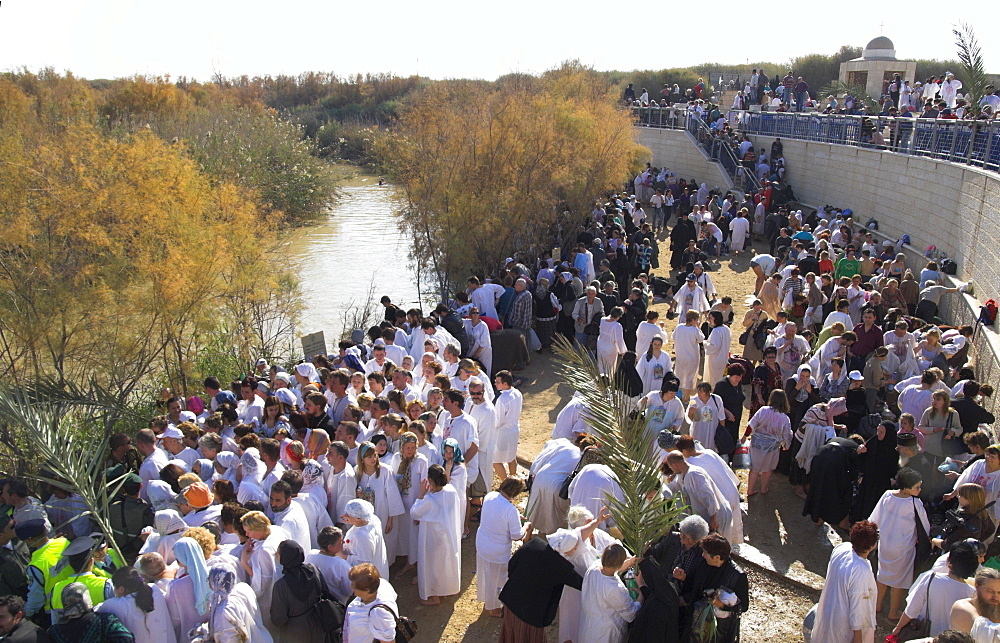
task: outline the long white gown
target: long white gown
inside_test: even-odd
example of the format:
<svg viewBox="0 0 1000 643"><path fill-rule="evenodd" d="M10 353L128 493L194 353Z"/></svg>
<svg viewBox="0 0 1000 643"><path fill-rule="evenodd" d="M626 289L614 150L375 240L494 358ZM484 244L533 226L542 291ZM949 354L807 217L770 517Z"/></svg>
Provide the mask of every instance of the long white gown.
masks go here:
<svg viewBox="0 0 1000 643"><path fill-rule="evenodd" d="M615 497L619 500L624 500L624 494L610 467L603 464L588 464L581 469L569 486L570 506L583 505L595 516L599 516L602 508L608 505L607 497ZM606 529L611 523L611 519L599 524L600 528Z"/></svg>
<svg viewBox="0 0 1000 643"><path fill-rule="evenodd" d="M517 508L497 491L488 493L483 502L480 526L476 533L477 579L477 600L485 603L485 609L490 610L502 607L498 596L507 579L507 568L511 555L512 542L521 538L524 534Z"/></svg>
<svg viewBox="0 0 1000 643"><path fill-rule="evenodd" d="M597 350L598 364L602 374L614 374L617 364L618 358L626 352L627 348L625 343L621 323L603 317L600 322L600 332L597 342Z"/></svg>
<svg viewBox="0 0 1000 643"><path fill-rule="evenodd" d="M263 622L266 628L271 628L270 612L273 584L282 575L276 564L275 555L280 543L289 538L288 533L279 526L271 525L269 536L263 541L254 541L254 548L249 561L253 574L249 584L255 595L260 609Z"/></svg>
<svg viewBox="0 0 1000 643"><path fill-rule="evenodd" d="M426 478L429 465L427 458L418 451L409 466L410 485L407 494L399 493L404 507L404 514L394 520L394 527L393 531L397 555L407 555L409 565L417 562L418 551L417 546L417 530L410 512L419 493L421 481ZM397 453L392 456L389 467L398 476L403 455Z"/></svg>
<svg viewBox="0 0 1000 643"><path fill-rule="evenodd" d="M697 382L699 371L700 354L699 347L704 341L704 336L699 328L695 326L680 325L673 331L673 337L675 353L674 372L679 379L681 388L687 390L693 390Z"/></svg>
<svg viewBox="0 0 1000 643"><path fill-rule="evenodd" d="M495 401L497 440L493 456L493 462L497 464L506 464L516 459L520 428L519 421L523 404L523 396L517 389L511 388L501 392Z"/></svg>
<svg viewBox="0 0 1000 643"><path fill-rule="evenodd" d="M731 344L731 329L724 325L713 328L705 345L706 358L705 363L705 380L713 385L723 378L729 358L729 351Z"/></svg>
<svg viewBox="0 0 1000 643"><path fill-rule="evenodd" d="M886 491L878 502L868 520L877 524L881 535L879 543L878 554L879 569L877 578L878 582L893 588L905 589L910 587L913 579L913 569L915 556L916 528L914 517L914 506L925 529L929 532L929 521L923 506L919 499L897 497L893 491Z"/></svg>
<svg viewBox="0 0 1000 643"><path fill-rule="evenodd" d="M695 285L693 289L687 285L683 285L677 292L673 298L677 305L678 320L679 327L685 323L685 318L687 310L695 310L701 313L708 311L710 307L705 291L701 286Z"/></svg>
<svg viewBox="0 0 1000 643"><path fill-rule="evenodd" d="M625 639L628 623L633 621L641 605L638 601L632 601L627 589L617 575L605 576L602 572L600 562L596 562L588 570L584 578L582 590L582 616L580 627L579 643L622 643Z"/></svg>
<svg viewBox="0 0 1000 643"><path fill-rule="evenodd" d="M743 543L744 534L742 512L740 505L739 479L726 462L714 451L706 449L687 459L688 463L699 467L705 470L729 503L732 513L732 523L728 532L721 534L729 540L732 545L739 545Z"/></svg>
<svg viewBox="0 0 1000 643"><path fill-rule="evenodd" d="M643 395L656 391L660 391L664 375L673 370L672 360L667 352L662 350L659 356L654 355L647 358L647 353L642 353L638 355L638 360L636 365L637 371L643 384Z"/></svg>
<svg viewBox="0 0 1000 643"><path fill-rule="evenodd" d="M559 605L559 642L571 641L576 642L580 640L579 636L581 620L581 605L582 595L581 591L568 586L564 586ZM604 530L596 528L590 539L580 539L580 544L572 554L564 557L572 563L575 571L583 578L591 565L600 561L601 554L608 545L621 542L609 535ZM577 536L580 537L580 530L576 528Z"/></svg>
<svg viewBox="0 0 1000 643"><path fill-rule="evenodd" d="M659 324L645 321L639 323L636 332L637 341L636 342L636 353L641 354L647 352L652 341L657 336L661 338L665 347L669 339L665 330Z"/></svg>
<svg viewBox="0 0 1000 643"><path fill-rule="evenodd" d="M542 534L548 534L564 526L570 501L559 498L558 493L566 477L572 473L581 456L580 450L568 439L559 438L548 441L534 461L530 471L534 476L533 485L527 503L527 516L537 531Z"/></svg>
<svg viewBox="0 0 1000 643"><path fill-rule="evenodd" d="M875 607L877 590L871 562L856 555L850 542L839 544L833 551L826 573L826 581L817 608L811 639L812 643L851 643L855 629L862 631L862 643L873 643L876 626L876 614Z"/></svg>
<svg viewBox="0 0 1000 643"><path fill-rule="evenodd" d="M497 423L497 415L496 410L492 402L485 400L480 404L474 404L470 398L465 407L466 413L475 419L477 428L479 453L477 458L478 462L478 472L482 477L488 491L492 489L494 471L493 467L498 439L496 427Z"/></svg>
<svg viewBox="0 0 1000 643"><path fill-rule="evenodd" d="M579 434L587 432L587 425L583 413L585 406L583 399L579 394L575 394L560 411L557 416L550 439L566 438L572 440Z"/></svg>
<svg viewBox="0 0 1000 643"><path fill-rule="evenodd" d="M369 501L373 504L377 516L383 529L387 523L388 517L394 517L394 529L397 517L402 517L405 511L399 492L394 471L386 463L379 463L380 470L377 475L361 474L357 487L359 497ZM386 553L389 563L394 562L397 552L395 545L395 537L390 534L385 535Z"/></svg>
<svg viewBox="0 0 1000 643"><path fill-rule="evenodd" d="M415 502L411 510L411 517L418 522L418 590L420 598L425 600L432 596L450 596L461 591L461 546L462 524L461 519L463 499L452 485L446 485L439 491L429 493Z"/></svg>
<svg viewBox="0 0 1000 643"><path fill-rule="evenodd" d="M712 516L716 517L718 524L718 533L725 536L731 528L732 514L730 505L709 474L703 469L695 465L690 465L687 474L677 476L669 486L672 491L681 490L692 512L702 517L705 521L710 523Z"/></svg>

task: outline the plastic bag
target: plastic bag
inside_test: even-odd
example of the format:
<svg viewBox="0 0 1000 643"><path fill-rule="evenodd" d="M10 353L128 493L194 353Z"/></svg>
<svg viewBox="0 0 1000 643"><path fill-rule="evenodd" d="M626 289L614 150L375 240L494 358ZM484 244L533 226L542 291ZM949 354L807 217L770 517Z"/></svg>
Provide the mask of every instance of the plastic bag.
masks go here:
<svg viewBox="0 0 1000 643"><path fill-rule="evenodd" d="M529 329L528 336L528 346L529 350L533 351L537 351L541 350L542 346L539 337L534 329Z"/></svg>
<svg viewBox="0 0 1000 643"><path fill-rule="evenodd" d="M747 470L751 468L751 459L749 447L745 442L740 442L733 455L732 464L732 469L743 469Z"/></svg>

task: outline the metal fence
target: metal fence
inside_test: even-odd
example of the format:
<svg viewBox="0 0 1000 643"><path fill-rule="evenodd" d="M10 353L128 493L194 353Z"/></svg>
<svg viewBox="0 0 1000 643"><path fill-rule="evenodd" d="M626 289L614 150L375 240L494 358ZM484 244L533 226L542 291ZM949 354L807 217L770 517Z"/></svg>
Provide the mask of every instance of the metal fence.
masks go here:
<svg viewBox="0 0 1000 643"><path fill-rule="evenodd" d="M980 167L994 171L1000 171L1000 121L979 121L806 113L777 113L733 110L726 115L733 129L752 134L847 145L891 151Z"/></svg>

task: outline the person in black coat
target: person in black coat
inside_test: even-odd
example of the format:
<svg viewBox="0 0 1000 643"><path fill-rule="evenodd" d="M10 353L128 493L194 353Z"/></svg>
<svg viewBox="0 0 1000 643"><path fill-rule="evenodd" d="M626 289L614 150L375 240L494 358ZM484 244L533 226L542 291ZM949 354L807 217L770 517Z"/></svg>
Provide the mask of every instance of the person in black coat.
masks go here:
<svg viewBox="0 0 1000 643"><path fill-rule="evenodd" d="M976 402L975 398L979 395L982 385L970 379L963 386L963 397L952 400L951 406L958 413L963 432L970 433L978 430L978 426L983 423L990 424L995 423L995 416Z"/></svg>
<svg viewBox="0 0 1000 643"><path fill-rule="evenodd" d="M802 515L807 516L820 526L825 522L835 526L845 527L852 504L853 485L857 477L858 469L858 447L864 442L858 435L856 439L836 437L832 438L818 450L811 463L810 484Z"/></svg>
<svg viewBox="0 0 1000 643"><path fill-rule="evenodd" d="M675 269L680 268L683 264L682 259L682 255L688 246L688 240L697 240L697 232L693 222L686 217L681 217L670 234L670 249L672 252L670 263L671 267Z"/></svg>
<svg viewBox="0 0 1000 643"><path fill-rule="evenodd" d="M681 643L678 621L679 607L679 597L676 586L672 578L672 570L664 568L654 557L646 556L639 562L638 567L641 580L640 590L643 596L641 606L629 628L627 643Z"/></svg>
<svg viewBox="0 0 1000 643"><path fill-rule="evenodd" d="M552 548L545 539L536 538L527 542L513 554L508 564L508 579L500 593L499 598L506 608L499 638L499 643L532 643L536 641L545 641L544 629L554 621L564 585L582 590L583 577L573 569L573 564Z"/></svg>

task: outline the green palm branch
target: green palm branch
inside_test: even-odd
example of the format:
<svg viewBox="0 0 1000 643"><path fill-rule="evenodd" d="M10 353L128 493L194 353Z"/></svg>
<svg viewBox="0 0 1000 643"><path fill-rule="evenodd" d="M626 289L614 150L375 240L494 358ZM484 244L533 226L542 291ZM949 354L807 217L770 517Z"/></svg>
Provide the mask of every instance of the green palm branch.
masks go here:
<svg viewBox="0 0 1000 643"><path fill-rule="evenodd" d="M682 504L665 500L662 494L659 472L655 466L658 448L646 431L645 420L641 414L634 413L631 401L620 386L614 386L607 378L601 377L598 366L588 353L558 336L553 348L561 360L559 367L563 379L584 397L584 418L592 435L598 439L601 459L611 470L623 492L623 500L607 497L607 506L622 535L622 541L632 552L641 554L650 543L671 529L685 508Z"/></svg>
<svg viewBox="0 0 1000 643"><path fill-rule="evenodd" d="M961 22L960 27L952 29L962 72L963 90L966 96L967 109L975 116L980 112L979 102L986 94L986 89L990 82L986 72L980 44L971 25Z"/></svg>
<svg viewBox="0 0 1000 643"><path fill-rule="evenodd" d="M28 467L25 475L34 480L78 495L86 507L85 516L89 517L105 536L112 549L118 551L109 517L110 503L124 482L124 475L107 480L105 466L109 434L117 421L130 415L113 394L93 381L85 386L62 382L42 381L27 385L0 388L0 421L13 441L5 446L13 451L12 457L29 460L38 467Z"/></svg>

